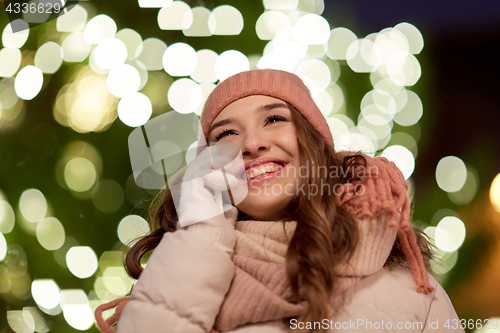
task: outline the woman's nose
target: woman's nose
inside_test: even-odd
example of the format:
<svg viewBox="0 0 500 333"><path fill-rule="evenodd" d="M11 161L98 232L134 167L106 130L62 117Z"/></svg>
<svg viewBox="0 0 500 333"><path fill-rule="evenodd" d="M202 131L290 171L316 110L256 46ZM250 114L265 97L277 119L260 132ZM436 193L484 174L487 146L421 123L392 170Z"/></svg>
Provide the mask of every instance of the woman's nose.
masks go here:
<svg viewBox="0 0 500 333"><path fill-rule="evenodd" d="M270 142L268 138L262 133L257 130L252 130L254 131L246 132L243 140L241 149L243 156L247 156L258 155L264 151L268 150L270 146Z"/></svg>

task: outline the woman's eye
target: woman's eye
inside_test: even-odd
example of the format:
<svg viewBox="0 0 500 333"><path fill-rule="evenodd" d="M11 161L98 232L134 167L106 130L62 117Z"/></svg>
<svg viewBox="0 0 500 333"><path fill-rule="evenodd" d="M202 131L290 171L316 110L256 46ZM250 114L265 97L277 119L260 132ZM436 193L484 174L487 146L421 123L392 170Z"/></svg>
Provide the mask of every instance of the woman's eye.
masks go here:
<svg viewBox="0 0 500 333"><path fill-rule="evenodd" d="M218 135L216 137L216 141L218 141L222 138L226 136L231 134L235 134L236 133L232 130L226 130L224 131Z"/></svg>
<svg viewBox="0 0 500 333"><path fill-rule="evenodd" d="M266 120L266 123L274 123L278 121L286 121L287 119L281 116L277 115L273 115L269 116Z"/></svg>

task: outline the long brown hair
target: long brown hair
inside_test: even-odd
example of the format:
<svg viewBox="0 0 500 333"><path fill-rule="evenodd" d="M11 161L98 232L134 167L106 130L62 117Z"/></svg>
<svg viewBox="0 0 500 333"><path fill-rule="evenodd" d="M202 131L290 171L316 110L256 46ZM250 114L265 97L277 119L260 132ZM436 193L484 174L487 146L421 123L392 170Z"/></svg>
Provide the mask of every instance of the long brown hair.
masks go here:
<svg viewBox="0 0 500 333"><path fill-rule="evenodd" d="M300 192L284 210L284 220L296 220L297 224L286 254L286 271L295 301L306 300L309 305L305 313L297 319L301 322L318 322L330 316L330 297L337 282L336 266L343 261L348 261L356 248L358 241L358 229L355 219L341 207L336 206L332 190L318 195L311 195L307 190L305 194ZM139 239L127 254L124 265L127 272L132 278L138 279L143 269L141 262L158 244L165 232L175 232L178 218L170 191L166 189L158 192L151 204L148 219L151 225L151 233ZM325 166L327 171L334 167L346 170L358 154L340 160L321 135L293 106L289 106L299 145L299 155L302 165ZM299 178L299 185L307 189L311 187L334 189L336 184L350 181L348 173L340 172L338 177L330 177L328 172L308 172L308 176ZM396 265L407 266L407 262L397 239L386 265L392 267ZM426 266L430 271L429 262L431 255L427 239L416 229L417 240L422 252ZM318 329L303 329L302 332L325 332L324 328ZM238 220L251 219L247 215L240 212Z"/></svg>

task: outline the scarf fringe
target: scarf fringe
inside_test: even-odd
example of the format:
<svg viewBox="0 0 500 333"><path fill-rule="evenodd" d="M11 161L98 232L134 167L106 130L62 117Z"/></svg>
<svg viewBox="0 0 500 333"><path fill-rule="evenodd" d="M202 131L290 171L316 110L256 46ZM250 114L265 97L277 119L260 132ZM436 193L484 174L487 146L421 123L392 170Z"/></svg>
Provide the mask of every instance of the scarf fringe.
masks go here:
<svg viewBox="0 0 500 333"><path fill-rule="evenodd" d="M116 331L112 326L117 323L120 316L126 304L130 301L130 297L125 297L123 298L117 299L107 303L101 305L96 308L95 313L96 322L98 327L104 333L115 333ZM102 315L104 311L109 310L115 308L117 308L115 312L112 316L105 320L104 320Z"/></svg>
<svg viewBox="0 0 500 333"><path fill-rule="evenodd" d="M388 227L398 228L398 237L402 245L403 252L408 260L416 285L417 292L427 294L431 293L434 289L429 283L422 254L416 240L416 236L410 222L410 203L407 193L408 185L400 169L392 162L383 157L370 158L365 156L366 164L361 167L358 162L349 167L354 180L342 186L342 194L337 197L337 205L342 206L353 215L358 218L367 218L380 215L385 212L389 214ZM340 156L346 156L345 152ZM363 177L357 177L360 173Z"/></svg>

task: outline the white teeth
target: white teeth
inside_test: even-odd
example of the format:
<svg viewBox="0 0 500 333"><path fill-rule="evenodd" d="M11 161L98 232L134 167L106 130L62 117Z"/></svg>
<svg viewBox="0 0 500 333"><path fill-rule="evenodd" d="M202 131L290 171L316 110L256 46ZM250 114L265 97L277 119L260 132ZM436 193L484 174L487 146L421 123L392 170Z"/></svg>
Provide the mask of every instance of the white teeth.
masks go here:
<svg viewBox="0 0 500 333"><path fill-rule="evenodd" d="M278 170L277 166L273 164L266 164L268 165L258 167L246 172L246 176L247 180L257 177L265 173L269 173L274 172Z"/></svg>

